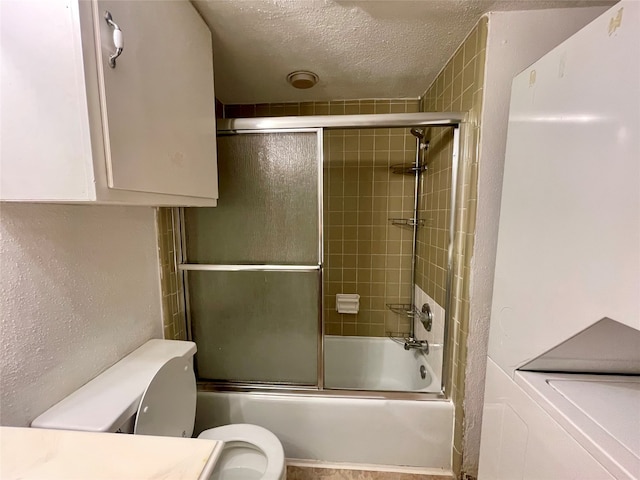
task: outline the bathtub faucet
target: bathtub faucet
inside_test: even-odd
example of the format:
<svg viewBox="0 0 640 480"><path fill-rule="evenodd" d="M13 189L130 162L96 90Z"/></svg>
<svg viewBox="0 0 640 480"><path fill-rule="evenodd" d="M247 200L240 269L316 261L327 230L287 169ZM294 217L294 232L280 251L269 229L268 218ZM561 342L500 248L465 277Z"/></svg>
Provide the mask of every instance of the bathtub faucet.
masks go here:
<svg viewBox="0 0 640 480"><path fill-rule="evenodd" d="M404 344L404 349L408 351L414 349L420 350L427 354L429 353L429 345L427 340L418 340L414 338L407 338Z"/></svg>

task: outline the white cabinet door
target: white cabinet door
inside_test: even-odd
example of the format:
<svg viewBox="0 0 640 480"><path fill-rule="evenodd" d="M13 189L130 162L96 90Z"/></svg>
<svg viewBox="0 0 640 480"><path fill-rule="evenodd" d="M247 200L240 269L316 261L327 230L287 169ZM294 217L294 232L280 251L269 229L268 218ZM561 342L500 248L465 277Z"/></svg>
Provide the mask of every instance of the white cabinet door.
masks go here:
<svg viewBox="0 0 640 480"><path fill-rule="evenodd" d="M92 4L101 95L101 108L109 188L207 198L217 198L217 182L213 70L211 35L204 22L187 0L145 1L97 0ZM107 10L123 33L124 48L113 69L109 65L109 57L114 51L113 27L104 19Z"/></svg>
<svg viewBox="0 0 640 480"><path fill-rule="evenodd" d="M1 0L0 8L0 201L91 201L96 199L92 189L91 142L87 113L87 108L77 3L71 0L43 0L37 1Z"/></svg>

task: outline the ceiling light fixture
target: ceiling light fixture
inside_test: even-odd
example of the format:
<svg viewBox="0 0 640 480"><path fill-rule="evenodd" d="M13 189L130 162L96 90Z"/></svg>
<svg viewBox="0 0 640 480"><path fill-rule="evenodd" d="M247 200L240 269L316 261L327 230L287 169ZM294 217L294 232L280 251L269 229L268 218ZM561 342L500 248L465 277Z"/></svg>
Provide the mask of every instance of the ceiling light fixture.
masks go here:
<svg viewBox="0 0 640 480"><path fill-rule="evenodd" d="M319 78L315 73L308 71L294 71L287 75L287 80L294 88L303 89L307 89L312 87L318 82Z"/></svg>

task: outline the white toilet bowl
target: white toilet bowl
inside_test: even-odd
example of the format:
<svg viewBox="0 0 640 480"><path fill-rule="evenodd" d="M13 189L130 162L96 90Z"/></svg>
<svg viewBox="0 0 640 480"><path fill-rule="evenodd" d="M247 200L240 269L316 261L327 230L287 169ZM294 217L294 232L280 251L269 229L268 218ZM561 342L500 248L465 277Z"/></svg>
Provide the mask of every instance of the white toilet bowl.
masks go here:
<svg viewBox="0 0 640 480"><path fill-rule="evenodd" d="M259 426L248 424L233 424L205 430L197 438L210 439L224 441L225 445L220 458L216 464L211 480L285 480L286 476L285 460L282 445L273 433Z"/></svg>

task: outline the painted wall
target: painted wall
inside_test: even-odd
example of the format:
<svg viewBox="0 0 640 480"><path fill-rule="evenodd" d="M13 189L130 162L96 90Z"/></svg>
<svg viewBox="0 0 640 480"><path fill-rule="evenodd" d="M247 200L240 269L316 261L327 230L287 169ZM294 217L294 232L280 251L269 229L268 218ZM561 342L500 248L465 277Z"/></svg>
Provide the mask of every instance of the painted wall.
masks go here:
<svg viewBox="0 0 640 480"><path fill-rule="evenodd" d="M150 338L162 337L160 289L154 209L145 207L83 206L26 204L3 204L0 208L0 425L28 426L31 420Z"/></svg>
<svg viewBox="0 0 640 480"><path fill-rule="evenodd" d="M482 406L493 282L505 152L511 83L514 76L599 15L608 8L597 7L514 12L498 12L488 14L488 36L486 48L486 63L478 165L478 185L474 253L471 261L469 331L467 341L467 356L465 378L463 453L463 471L476 475L479 453Z"/></svg>

